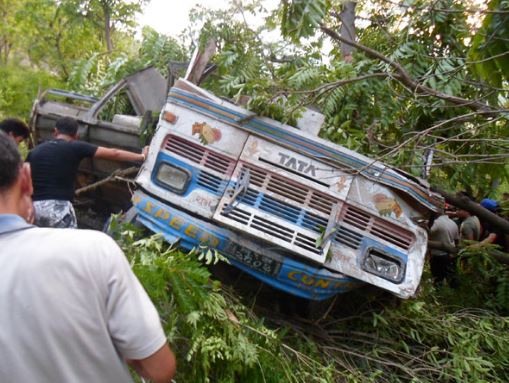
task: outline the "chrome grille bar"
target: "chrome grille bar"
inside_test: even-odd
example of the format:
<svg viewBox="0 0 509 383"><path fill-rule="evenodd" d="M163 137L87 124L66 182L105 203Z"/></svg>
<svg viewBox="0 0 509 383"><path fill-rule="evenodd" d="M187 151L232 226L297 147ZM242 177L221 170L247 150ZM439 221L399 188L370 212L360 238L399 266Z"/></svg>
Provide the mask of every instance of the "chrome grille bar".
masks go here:
<svg viewBox="0 0 509 383"><path fill-rule="evenodd" d="M235 160L212 151L203 146L190 141L178 136L170 135L166 139L164 145L163 144L164 149L173 154L175 154L188 160L220 174L230 176L232 173L235 166Z"/></svg>
<svg viewBox="0 0 509 383"><path fill-rule="evenodd" d="M283 199L295 201L304 209L310 208L326 215L331 213L332 207L336 200L332 197L324 193L312 189L304 185L297 184L289 179L267 171L263 169L252 166L244 163L243 167L249 169L251 176L251 184L260 188L262 192L267 191L271 193L275 198L279 197Z"/></svg>

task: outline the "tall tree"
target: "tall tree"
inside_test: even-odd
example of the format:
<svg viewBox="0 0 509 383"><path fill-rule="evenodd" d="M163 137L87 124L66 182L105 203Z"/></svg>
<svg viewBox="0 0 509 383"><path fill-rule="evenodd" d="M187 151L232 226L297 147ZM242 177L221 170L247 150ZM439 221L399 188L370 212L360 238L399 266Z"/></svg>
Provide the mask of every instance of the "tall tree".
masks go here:
<svg viewBox="0 0 509 383"><path fill-rule="evenodd" d="M142 6L150 0L133 0L129 1L121 0L90 0L90 7L92 9L98 7L102 12L94 13L102 19L103 25L104 37L106 44L107 50L110 54L114 49L112 35L117 29L134 27L136 14L142 10Z"/></svg>
<svg viewBox="0 0 509 383"><path fill-rule="evenodd" d="M327 116L323 136L419 175L425 165L425 155L431 148L435 154L431 167L432 179L455 188L472 188L475 194L484 195L489 193L495 179L507 179L508 175L505 167L509 143L505 138L509 128L506 118L507 89L483 86L477 79L467 58L470 43L478 31L471 15L497 15L507 20L506 2L501 1L499 8L480 8L477 1L441 0L431 2L424 0L405 1L385 0L358 3L355 12L362 20L357 29L357 41L348 38L341 32L341 19L336 12L339 1L311 0L285 0L279 11L282 31L295 45L287 49L296 52L309 46L309 41L323 41L324 35L331 39L335 47L328 58L330 64L324 66L314 54L301 54L293 64L279 61L275 71L256 71L261 79L251 88L239 85L245 83L242 76L231 73L228 80L231 89L251 93L258 101L250 104L257 112L271 115L275 104L281 106L279 95L284 95L285 110L282 114L287 118L305 104L317 104ZM358 52L350 63L344 61L340 49L348 44ZM245 45L237 39L236 50L249 49L249 44ZM265 94L265 104L259 97Z"/></svg>
<svg viewBox="0 0 509 383"><path fill-rule="evenodd" d="M73 8L76 14L95 24L102 34L107 52L111 54L114 48L114 35L118 32L132 32L136 24L136 14L142 11L143 6L150 0L62 0L61 3Z"/></svg>
<svg viewBox="0 0 509 383"><path fill-rule="evenodd" d="M19 37L22 32L17 19L18 13L20 11L24 8L26 1L22 0L0 0L0 15L2 22L0 25L0 59L3 64L6 65Z"/></svg>
<svg viewBox="0 0 509 383"><path fill-rule="evenodd" d="M340 35L346 39L352 41L356 41L355 24L355 12L356 2L352 1L347 1L342 4L342 9L340 14L341 26L340 31ZM341 46L341 53L344 60L348 61L352 61L352 54L354 49L351 45L343 43Z"/></svg>

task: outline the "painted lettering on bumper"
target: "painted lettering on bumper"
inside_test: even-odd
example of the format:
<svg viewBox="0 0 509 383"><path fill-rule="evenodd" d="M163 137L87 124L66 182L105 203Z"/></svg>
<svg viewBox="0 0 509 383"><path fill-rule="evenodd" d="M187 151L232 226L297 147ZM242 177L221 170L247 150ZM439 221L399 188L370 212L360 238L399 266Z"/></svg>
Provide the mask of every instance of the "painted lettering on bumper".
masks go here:
<svg viewBox="0 0 509 383"><path fill-rule="evenodd" d="M314 300L323 300L358 287L363 283L341 274L335 273L322 268L316 268L289 258L284 258L279 267L276 275L272 275L256 270L242 262L238 258L228 254L226 250L239 246L230 241L235 235L230 231L197 219L183 212L172 208L138 191L133 195L133 204L137 210L140 222L153 232L160 233L171 243L178 242L180 246L188 250L201 245L216 249L226 256L234 266L274 287L296 296Z"/></svg>

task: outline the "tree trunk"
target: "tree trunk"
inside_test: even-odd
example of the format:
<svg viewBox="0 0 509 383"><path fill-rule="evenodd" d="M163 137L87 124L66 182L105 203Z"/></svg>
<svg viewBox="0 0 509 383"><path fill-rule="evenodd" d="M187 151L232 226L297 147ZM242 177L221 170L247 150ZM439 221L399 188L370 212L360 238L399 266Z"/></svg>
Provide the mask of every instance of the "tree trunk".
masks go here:
<svg viewBox="0 0 509 383"><path fill-rule="evenodd" d="M55 39L55 47L59 60L60 65L62 72L64 81L68 81L69 77L69 73L65 64L64 54L62 53L61 44L61 32L60 32L56 34Z"/></svg>
<svg viewBox="0 0 509 383"><path fill-rule="evenodd" d="M195 84L199 85L200 81L210 59L215 54L216 48L216 40L210 37L202 51L197 47L194 53L185 76L185 79Z"/></svg>
<svg viewBox="0 0 509 383"><path fill-rule="evenodd" d="M111 10L109 6L105 4L103 4L104 22L104 32L107 49L108 53L111 54L113 50L113 45L111 39Z"/></svg>
<svg viewBox="0 0 509 383"><path fill-rule="evenodd" d="M351 41L356 41L355 26L355 12L356 2L350 1L344 3L340 15L341 23L340 34L342 37ZM348 62L351 61L354 48L350 45L343 43L341 45L341 53L344 60Z"/></svg>
<svg viewBox="0 0 509 383"><path fill-rule="evenodd" d="M434 188L434 192L435 191L443 196L447 202L457 207L470 212L478 217L481 221L485 221L501 230L505 233L509 234L509 222L503 218L482 207L482 206L475 202L464 196L455 195L444 191Z"/></svg>

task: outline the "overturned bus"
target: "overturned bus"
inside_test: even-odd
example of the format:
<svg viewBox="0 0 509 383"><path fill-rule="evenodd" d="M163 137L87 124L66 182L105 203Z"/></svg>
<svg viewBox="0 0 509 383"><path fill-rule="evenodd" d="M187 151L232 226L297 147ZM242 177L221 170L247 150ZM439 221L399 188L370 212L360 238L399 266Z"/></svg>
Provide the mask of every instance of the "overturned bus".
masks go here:
<svg viewBox="0 0 509 383"><path fill-rule="evenodd" d="M442 209L442 200L422 181L350 150L316 137L321 121L319 113L307 111L296 128L256 115L239 106L219 98L186 80L178 80L170 90L151 143L148 157L137 178L138 189L132 199L137 220L153 232L162 233L167 241L188 250L200 246L216 250L228 258L233 265L270 285L293 295L312 300L323 300L367 283L406 299L414 294L420 281L427 247L427 233L418 223Z"/></svg>

